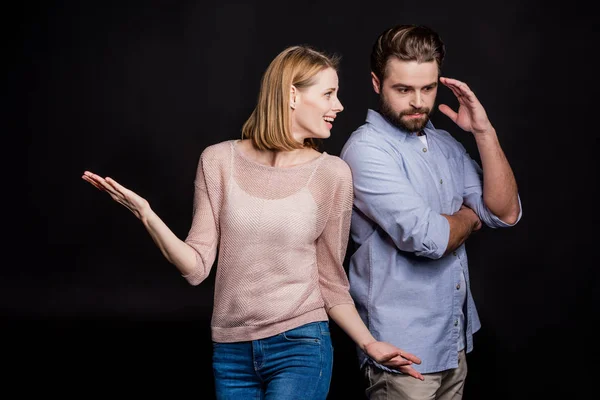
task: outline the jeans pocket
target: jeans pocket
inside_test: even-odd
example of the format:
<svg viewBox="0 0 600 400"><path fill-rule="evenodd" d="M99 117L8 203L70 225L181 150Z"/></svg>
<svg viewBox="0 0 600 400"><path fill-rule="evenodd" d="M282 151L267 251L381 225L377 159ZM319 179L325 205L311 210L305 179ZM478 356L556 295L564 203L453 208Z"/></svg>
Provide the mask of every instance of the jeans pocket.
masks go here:
<svg viewBox="0 0 600 400"><path fill-rule="evenodd" d="M286 331L281 334L284 339L291 342L295 342L320 343L322 334L321 329L317 323L309 323L299 327Z"/></svg>

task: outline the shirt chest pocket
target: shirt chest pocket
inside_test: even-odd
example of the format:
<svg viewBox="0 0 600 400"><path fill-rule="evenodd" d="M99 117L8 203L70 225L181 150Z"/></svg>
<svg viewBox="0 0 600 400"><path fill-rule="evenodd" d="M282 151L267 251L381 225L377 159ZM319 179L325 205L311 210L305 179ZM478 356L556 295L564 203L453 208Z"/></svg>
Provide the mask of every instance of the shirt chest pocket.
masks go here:
<svg viewBox="0 0 600 400"><path fill-rule="evenodd" d="M453 157L447 159L447 168L442 169L442 184L446 184L446 189L452 198L457 197L461 199L464 192L464 165L462 157Z"/></svg>

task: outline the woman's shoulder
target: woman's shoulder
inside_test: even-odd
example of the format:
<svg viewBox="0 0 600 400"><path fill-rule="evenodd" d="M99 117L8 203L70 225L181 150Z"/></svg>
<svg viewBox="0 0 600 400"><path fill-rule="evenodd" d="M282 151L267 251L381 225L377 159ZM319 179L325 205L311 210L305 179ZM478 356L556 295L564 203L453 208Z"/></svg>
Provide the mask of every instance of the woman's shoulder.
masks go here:
<svg viewBox="0 0 600 400"><path fill-rule="evenodd" d="M351 171L349 165L342 159L338 156L325 153L323 161L322 166L333 174L340 176L346 176L351 175Z"/></svg>
<svg viewBox="0 0 600 400"><path fill-rule="evenodd" d="M352 175L351 170L348 164L338 156L332 155L325 153L322 161L319 167L321 171L320 175L324 180L328 181L330 185L334 187L340 184L343 185L352 185Z"/></svg>
<svg viewBox="0 0 600 400"><path fill-rule="evenodd" d="M202 151L201 156L202 161L207 162L207 161L229 159L232 151L235 140L226 140L221 142L213 144L208 146Z"/></svg>

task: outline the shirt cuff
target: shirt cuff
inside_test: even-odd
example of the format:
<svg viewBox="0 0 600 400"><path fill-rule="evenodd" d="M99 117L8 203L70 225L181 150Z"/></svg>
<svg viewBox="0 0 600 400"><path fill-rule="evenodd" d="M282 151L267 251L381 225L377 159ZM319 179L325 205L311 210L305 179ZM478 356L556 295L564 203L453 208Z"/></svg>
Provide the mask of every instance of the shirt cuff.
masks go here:
<svg viewBox="0 0 600 400"><path fill-rule="evenodd" d="M450 230L449 221L443 216L438 214L431 216L429 224L423 245L424 250L415 252L416 255L426 257L433 259L438 259L442 257L447 249Z"/></svg>

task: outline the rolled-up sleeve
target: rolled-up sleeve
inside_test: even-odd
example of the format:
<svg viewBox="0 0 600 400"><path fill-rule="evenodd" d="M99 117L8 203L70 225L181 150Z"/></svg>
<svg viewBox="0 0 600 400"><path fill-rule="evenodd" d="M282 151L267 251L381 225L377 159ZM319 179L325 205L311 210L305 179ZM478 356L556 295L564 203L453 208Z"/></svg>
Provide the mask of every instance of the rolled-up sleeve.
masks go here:
<svg viewBox="0 0 600 400"><path fill-rule="evenodd" d="M463 153L464 177L464 185L463 202L477 214L482 222L487 226L491 228L504 228L513 226L517 224L521 218L522 214L521 200L518 196L519 206L519 214L517 220L512 224L506 223L488 209L483 200L483 189L482 185L483 171L477 162L470 157L465 150Z"/></svg>
<svg viewBox="0 0 600 400"><path fill-rule="evenodd" d="M383 229L389 236L399 250L434 259L441 258L447 248L449 235L449 223L445 217L431 209L423 198L414 188L398 162L384 149L367 142L356 141L343 152L342 157L351 168L354 185L355 207L362 213Z"/></svg>

